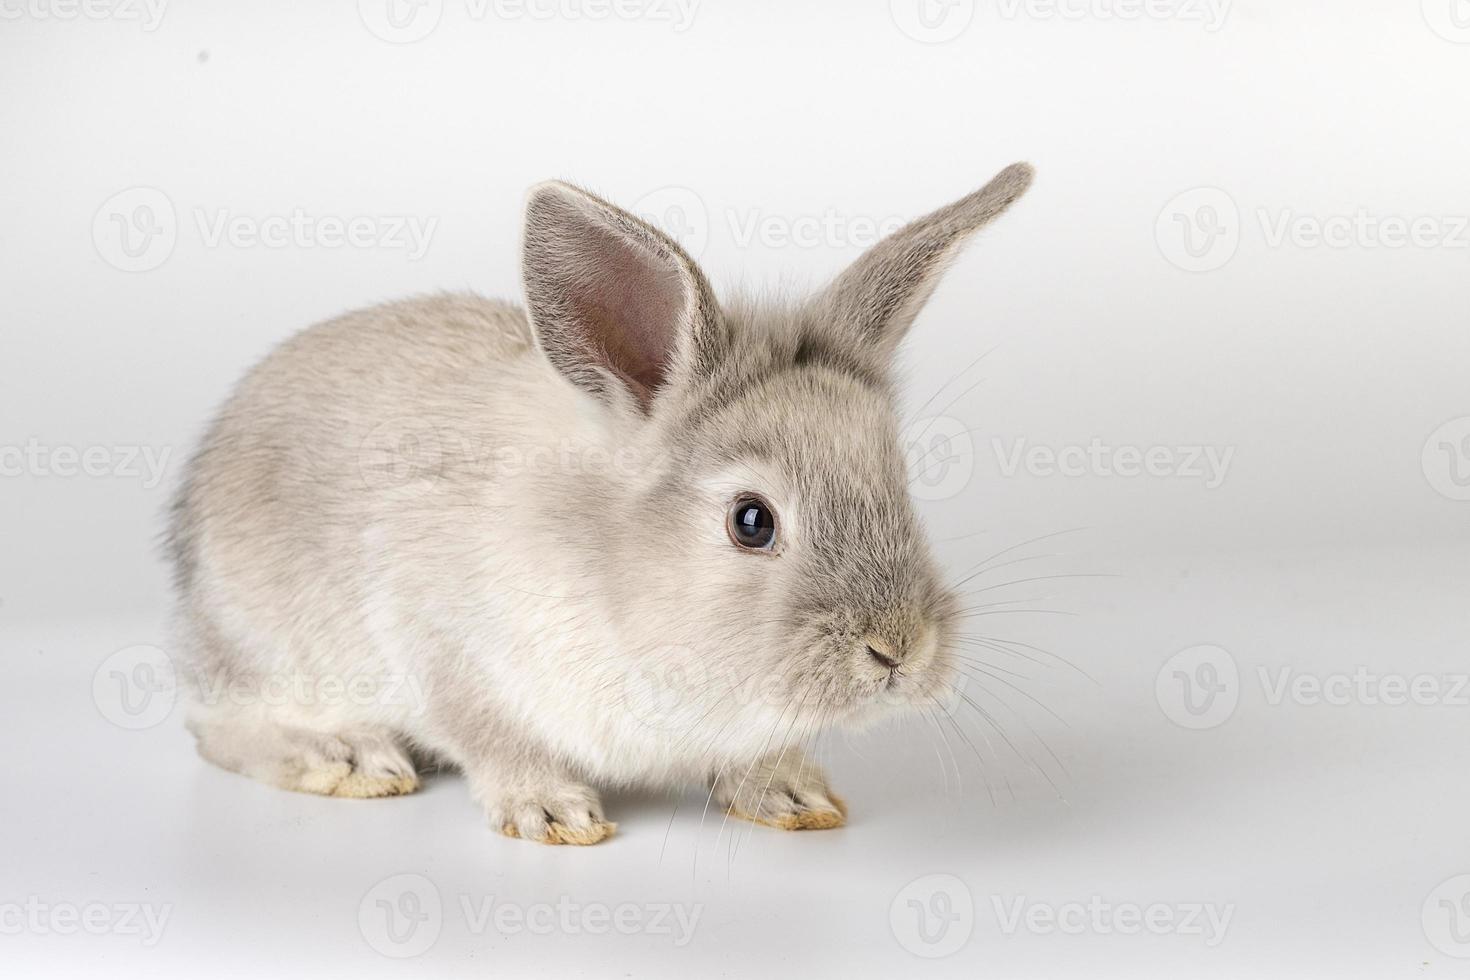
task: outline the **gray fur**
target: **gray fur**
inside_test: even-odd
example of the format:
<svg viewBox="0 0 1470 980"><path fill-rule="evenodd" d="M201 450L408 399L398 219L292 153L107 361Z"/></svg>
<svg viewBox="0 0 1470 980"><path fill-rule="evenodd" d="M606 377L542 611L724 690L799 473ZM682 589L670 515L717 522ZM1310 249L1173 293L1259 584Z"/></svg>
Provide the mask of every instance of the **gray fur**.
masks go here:
<svg viewBox="0 0 1470 980"><path fill-rule="evenodd" d="M979 191L899 230L809 302L718 305L701 271L673 241L622 210L565 184L540 185L529 197L524 268L529 311L472 296L431 296L352 313L292 337L246 376L208 432L174 506L169 546L179 594L180 639L194 693L190 724L210 761L287 788L351 796L391 795L417 785L407 748L461 767L496 830L545 842L594 843L612 833L593 786L706 784L730 812L787 828L836 826L846 812L799 746L825 726L864 724L899 702L930 704L949 683L955 599L942 582L912 509L897 424L891 355L959 245L1021 195L1031 170L1016 164ZM768 554L738 549L724 529L728 507L743 492L760 492L778 512L778 545ZM867 652L870 645L899 664L892 672ZM369 698L331 694L356 682Z"/></svg>

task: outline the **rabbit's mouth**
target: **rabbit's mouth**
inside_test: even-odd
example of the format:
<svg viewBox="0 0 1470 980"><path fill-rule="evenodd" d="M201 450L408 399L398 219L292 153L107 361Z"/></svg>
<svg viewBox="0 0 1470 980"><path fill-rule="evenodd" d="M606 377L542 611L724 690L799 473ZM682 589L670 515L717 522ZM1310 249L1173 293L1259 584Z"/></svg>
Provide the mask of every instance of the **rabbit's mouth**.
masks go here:
<svg viewBox="0 0 1470 980"><path fill-rule="evenodd" d="M885 713L889 709L921 706L934 700L937 694L946 689L948 669L940 655L939 628L927 624L917 633L917 638L910 642L894 643L874 635L864 636L850 655L855 708L859 711Z"/></svg>

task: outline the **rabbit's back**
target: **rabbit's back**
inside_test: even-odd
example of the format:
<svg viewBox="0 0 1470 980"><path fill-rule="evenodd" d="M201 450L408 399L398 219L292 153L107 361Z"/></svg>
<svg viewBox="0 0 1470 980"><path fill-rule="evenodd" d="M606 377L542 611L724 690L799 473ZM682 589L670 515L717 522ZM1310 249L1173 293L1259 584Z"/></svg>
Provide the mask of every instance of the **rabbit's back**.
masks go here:
<svg viewBox="0 0 1470 980"><path fill-rule="evenodd" d="M403 656L387 649L405 599L426 584L398 582L410 550L433 544L449 562L454 552L452 512L473 490L455 493L467 464L502 440L506 405L542 389L543 373L524 313L516 306L469 295L436 295L360 310L309 328L281 344L243 379L218 416L192 461L174 505L169 538L179 588L185 657L207 678L279 672L283 660L337 673Z"/></svg>

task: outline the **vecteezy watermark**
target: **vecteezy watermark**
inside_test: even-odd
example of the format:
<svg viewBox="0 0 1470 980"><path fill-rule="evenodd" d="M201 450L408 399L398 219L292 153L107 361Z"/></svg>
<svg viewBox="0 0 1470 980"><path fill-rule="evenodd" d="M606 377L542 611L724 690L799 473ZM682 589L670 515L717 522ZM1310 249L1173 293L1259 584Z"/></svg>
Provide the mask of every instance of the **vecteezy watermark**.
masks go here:
<svg viewBox="0 0 1470 980"><path fill-rule="evenodd" d="M1234 903L1111 902L1095 894L1084 901L1057 903L1031 901L1024 895L1005 898L993 894L991 901L1001 933L1009 937L1023 931L1035 935L1134 935L1179 936L1199 938L1207 948L1214 948L1224 941L1235 910Z"/></svg>
<svg viewBox="0 0 1470 980"><path fill-rule="evenodd" d="M373 36L390 43L407 44L422 40L436 29L443 16L444 0L358 0L358 14L362 23Z"/></svg>
<svg viewBox="0 0 1470 980"><path fill-rule="evenodd" d="M701 0L459 0L463 16L472 22L495 21L602 21L647 22L667 24L678 34L692 27ZM363 24L377 39L396 44L413 43L429 36L442 22L446 0L358 0L358 13Z"/></svg>
<svg viewBox="0 0 1470 980"><path fill-rule="evenodd" d="M1470 874L1460 874L1445 880L1430 891L1421 908L1421 923L1425 937L1434 948L1446 956L1461 959L1470 958Z"/></svg>
<svg viewBox="0 0 1470 980"><path fill-rule="evenodd" d="M890 903L889 920L892 933L899 945L912 954L927 959L935 959L950 956L962 949L970 940L975 924L975 907L972 893L964 881L953 874L931 874L917 878L902 888Z"/></svg>
<svg viewBox="0 0 1470 980"><path fill-rule="evenodd" d="M404 252L408 261L419 261L428 252L439 218L402 214L362 214L350 216L315 214L300 206L285 212L260 215L239 214L230 209L194 207L189 213L200 244L205 248L334 250L344 248ZM178 213L170 197L155 187L133 187L112 196L96 210L92 227L93 242L100 256L111 266L126 272L144 272L158 268L172 255L182 231Z"/></svg>
<svg viewBox="0 0 1470 980"><path fill-rule="evenodd" d="M1155 238L1160 251L1169 262L1185 271L1196 272L1212 271L1225 265L1235 254L1240 242L1241 232L1239 210L1231 195L1216 187L1200 187L1179 194L1166 204L1156 219Z"/></svg>
<svg viewBox="0 0 1470 980"><path fill-rule="evenodd" d="M390 958L409 958L422 955L435 945L451 917L471 935L482 935L492 929L500 935L637 935L661 937L679 949L691 942L704 908L700 903L620 903L582 902L563 894L554 902L526 903L501 899L494 895L458 894L447 907L435 882L420 874L399 874L376 883L363 896L358 909L359 931L370 948Z"/></svg>
<svg viewBox="0 0 1470 980"><path fill-rule="evenodd" d="M1135 22L1140 21L1166 21L1200 26L1205 32L1214 33L1225 27L1234 0L998 0L993 5L995 14L1002 20ZM903 33L917 41L934 44L952 40L966 31L974 20L976 0L890 0L890 13L894 22Z"/></svg>
<svg viewBox="0 0 1470 980"><path fill-rule="evenodd" d="M1237 707L1241 688L1238 666L1229 652L1222 647L1211 645L1199 645L1182 650L1170 657L1158 671L1155 681L1155 698L1167 718L1184 728L1198 730L1217 727L1229 719Z"/></svg>
<svg viewBox="0 0 1470 980"><path fill-rule="evenodd" d="M716 680L710 667L686 647L674 645L655 650L640 664L628 670L623 678L622 702L632 716L647 727L668 732L689 731L705 717L708 703L721 703L730 692L716 687Z"/></svg>
<svg viewBox="0 0 1470 980"><path fill-rule="evenodd" d="M103 660L94 674L92 686L93 701L101 715L108 721L124 729L139 730L153 727L165 720L173 710L178 695L177 672L174 662L165 651L155 645L139 644L116 651Z"/></svg>
<svg viewBox="0 0 1470 980"><path fill-rule="evenodd" d="M1252 212L1262 245L1268 249L1395 250L1408 248L1424 250L1470 250L1470 215L1436 214L1400 215L1375 213L1365 207L1327 215L1303 213L1291 208L1257 208ZM1192 272L1209 272L1223 267L1237 254L1246 227L1234 198L1220 188L1206 187L1191 189L1170 200L1156 220L1155 237L1162 255L1174 266Z"/></svg>
<svg viewBox="0 0 1470 980"><path fill-rule="evenodd" d="M904 225L907 220L898 215L847 214L832 207L818 212L790 214L769 211L759 208L727 208L712 222L709 208L697 192L683 186L666 186L644 194L633 203L632 212L667 233L694 258L700 258L715 231L721 229L736 248L866 249Z"/></svg>
<svg viewBox="0 0 1470 980"><path fill-rule="evenodd" d="M809 675L755 672L704 656L685 646L669 645L651 650L639 663L623 672L620 701L631 716L648 727L667 733L689 733L710 722L714 710L736 711L748 708L764 708L786 719L788 712L808 711L816 714L826 707L824 690ZM935 708L952 718L960 709L970 678L958 671L938 692L901 685L882 687L872 697L872 705L881 708Z"/></svg>
<svg viewBox="0 0 1470 980"><path fill-rule="evenodd" d="M293 670L251 677L248 681L223 677L200 677L194 685L198 702L205 705L288 707L398 707L412 714L420 714L427 708L423 687L418 675L407 672L359 673L311 672Z"/></svg>
<svg viewBox="0 0 1470 980"><path fill-rule="evenodd" d="M1224 27L1234 0L998 0L998 13L1005 20L1022 19L1076 21L1168 21L1200 25L1206 33L1215 33Z"/></svg>
<svg viewBox="0 0 1470 980"><path fill-rule="evenodd" d="M1301 707L1470 707L1470 672L1381 672L1359 664L1347 670L1313 673L1287 666L1273 667L1258 664L1252 672L1267 707L1290 705ZM1225 723L1234 713L1245 686L1239 666L1229 652L1217 646L1202 645L1178 652L1163 665L1155 679L1155 696L1166 717L1187 729L1209 729Z"/></svg>
<svg viewBox="0 0 1470 980"><path fill-rule="evenodd" d="M1448 421L1432 432L1424 444L1421 456L1422 471L1430 486L1444 497L1458 501L1470 501L1470 415Z"/></svg>
<svg viewBox="0 0 1470 980"><path fill-rule="evenodd" d="M333 215L313 215L298 206L286 214L258 216L236 214L227 209L208 210L197 207L193 213L201 241L208 249L225 245L241 249L260 247L270 248L329 249L349 248L405 251L407 261L418 261L427 253L439 218L410 215L360 215L346 218Z"/></svg>
<svg viewBox="0 0 1470 980"><path fill-rule="evenodd" d="M1299 672L1290 667L1282 667L1272 670L1264 666L1257 667L1257 675L1268 705L1277 706L1288 703L1301 706L1439 706L1470 707L1470 673L1422 673L1411 675L1399 673L1380 673L1358 664L1352 670L1319 674Z"/></svg>
<svg viewBox="0 0 1470 980"><path fill-rule="evenodd" d="M23 19L68 22L79 20L137 22L145 32L153 32L159 27L170 0L0 0L0 21L15 21Z"/></svg>
<svg viewBox="0 0 1470 980"><path fill-rule="evenodd" d="M77 477L139 480L145 489L154 489L162 481L173 448L138 445L47 445L32 437L25 444L0 444L0 478L73 478Z"/></svg>
<svg viewBox="0 0 1470 980"><path fill-rule="evenodd" d="M1425 21L1431 29L1442 38L1453 43L1470 44L1470 0L1421 0L1421 11Z"/></svg>
<svg viewBox="0 0 1470 980"><path fill-rule="evenodd" d="M1470 215L1377 215L1365 208L1325 216L1299 213L1289 207L1274 211L1259 207L1255 212L1266 246L1275 249L1290 246L1303 249L1323 248L1336 249L1470 249Z"/></svg>
<svg viewBox="0 0 1470 980"><path fill-rule="evenodd" d="M637 198L630 211L644 220L658 227L672 238L694 259L700 258L709 242L711 227L708 209L702 197L690 188L679 186L666 186L649 192Z"/></svg>
<svg viewBox="0 0 1470 980"><path fill-rule="evenodd" d="M412 713L422 712L427 704L421 680L410 672L312 672L296 669L253 675L247 680L207 674L177 663L165 650L155 645L139 644L116 651L103 660L94 674L92 688L93 702L104 719L129 731L155 727L171 715L184 689L200 704L210 706L228 705L238 707L388 707Z"/></svg>
<svg viewBox="0 0 1470 980"><path fill-rule="evenodd" d="M393 958L411 958L427 952L437 942L443 927L443 901L437 886L427 877L416 874L399 874L378 882L365 893L359 904L358 921L360 934L371 948L382 955Z"/></svg>
<svg viewBox="0 0 1470 980"><path fill-rule="evenodd" d="M789 215L766 212L760 209L732 210L725 212L731 236L736 246L743 249L755 244L768 248L868 248L907 223L901 216L876 217L864 215L847 215L831 208L819 213Z"/></svg>
<svg viewBox="0 0 1470 980"><path fill-rule="evenodd" d="M442 424L440 420L414 416L393 418L375 425L361 440L354 459L363 489L382 491L401 498L434 492L448 472L473 477L483 485L526 475L616 474L634 476L657 464L631 447L588 444L564 440L551 444L514 445L488 441L484 435ZM330 461L318 461L325 467Z"/></svg>
<svg viewBox="0 0 1470 980"><path fill-rule="evenodd" d="M1209 949L1224 942L1236 908L1234 903L1110 901L1097 894L1082 900L1056 903L1029 899L1026 895L990 895L989 899L998 933L1009 938L1023 932L1038 936L1061 935L1179 936L1199 939ZM900 947L922 958L940 958L956 954L969 942L977 924L977 906L967 882L951 874L928 874L909 883L895 895L889 907L890 928Z"/></svg>
<svg viewBox="0 0 1470 980"><path fill-rule="evenodd" d="M1001 475L1011 479L1023 471L1032 476L1150 478L1200 481L1206 489L1215 490L1224 483L1235 452L1235 446L1222 447L1195 445L1112 446L1095 437L1085 445L1078 444L1059 446L1033 445L1023 438L1013 439L1008 446L1005 440L993 437L992 446Z"/></svg>
<svg viewBox="0 0 1470 980"><path fill-rule="evenodd" d="M152 270L163 264L173 252L178 238L178 224L175 209L169 197L158 188L135 187L118 192L102 204L94 215L92 230L93 242L100 256L113 267L126 272L140 272Z"/></svg>
<svg viewBox="0 0 1470 980"><path fill-rule="evenodd" d="M46 935L67 936L82 933L98 936L109 935L137 938L144 947L153 947L160 941L173 909L173 905L129 902L109 903L93 901L83 903L67 902L47 902L32 894L24 902L0 902L0 935Z"/></svg>
<svg viewBox="0 0 1470 980"><path fill-rule="evenodd" d="M917 499L930 502L954 498L969 485L974 475L975 463L974 445L971 433L960 420L946 416L919 418L907 425L900 435L900 442L905 450L911 494Z"/></svg>
<svg viewBox="0 0 1470 980"><path fill-rule="evenodd" d="M890 14L896 26L907 36L922 43L937 44L952 40L964 32L974 19L976 5L975 0L889 0Z"/></svg>

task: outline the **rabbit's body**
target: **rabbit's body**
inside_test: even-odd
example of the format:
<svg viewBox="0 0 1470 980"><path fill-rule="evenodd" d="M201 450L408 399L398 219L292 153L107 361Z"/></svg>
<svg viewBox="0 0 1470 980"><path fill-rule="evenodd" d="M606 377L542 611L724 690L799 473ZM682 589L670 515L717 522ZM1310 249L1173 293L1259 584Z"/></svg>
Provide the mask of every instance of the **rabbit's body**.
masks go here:
<svg viewBox="0 0 1470 980"><path fill-rule="evenodd" d="M202 702L196 725L272 722L332 735L364 727L394 731L435 754L460 763L456 741L467 718L499 718L545 742L600 782L615 784L703 780L708 762L677 751L657 717L630 716L621 702L657 677L627 677L629 637L614 630L603 596L588 593L584 562L599 560L565 540L598 528L599 514L584 511L617 493L614 467L631 469L630 439L587 411L587 396L563 380L535 349L524 313L514 306L467 295L412 300L357 312L304 331L250 373L207 438L177 512L176 532L187 589L186 620ZM261 678L288 678L284 699L255 687ZM730 750L753 754L749 731L730 731ZM366 696L334 693L355 679ZM575 493L557 493L574 476L580 481Z"/></svg>
<svg viewBox="0 0 1470 980"><path fill-rule="evenodd" d="M187 673L195 687L190 722L206 758L285 788L349 796L392 795L417 785L409 747L463 768L497 830L550 842L592 843L612 833L592 785L707 783L724 807L787 828L837 826L846 812L798 746L823 726L875 717L891 690L921 704L943 690L952 599L938 581L909 507L886 364L896 335L862 351L860 303L876 326L913 317L945 253L1019 194L1028 175L1010 170L960 211L910 250L882 252L810 307L721 311L689 259L650 228L569 187L544 187L531 199L526 281L532 312L471 296L438 296L367 309L312 328L287 342L248 374L210 431L176 504L172 534ZM886 275L891 292L861 295Z"/></svg>

